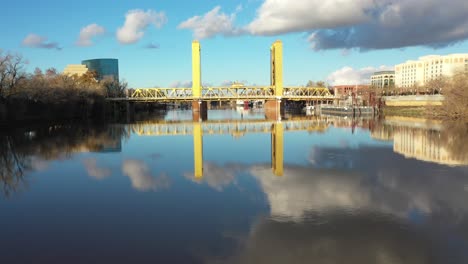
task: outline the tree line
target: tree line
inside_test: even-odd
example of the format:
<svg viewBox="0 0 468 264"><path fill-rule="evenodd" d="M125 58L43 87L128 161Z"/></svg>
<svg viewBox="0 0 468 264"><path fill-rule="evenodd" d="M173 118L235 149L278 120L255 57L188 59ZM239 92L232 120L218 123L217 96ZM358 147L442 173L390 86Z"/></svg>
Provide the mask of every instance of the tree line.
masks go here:
<svg viewBox="0 0 468 264"><path fill-rule="evenodd" d="M91 102L99 98L125 96L125 91L127 87L127 83L109 78L105 78L101 81L97 81L98 77L96 72L90 71L80 76L75 75L71 76L58 73L55 68L50 68L43 71L37 67L33 73L26 73L25 68L26 62L21 55L8 53L4 54L0 51L0 98L4 100L13 99L21 99L47 103L61 103L77 101L82 101Z"/></svg>

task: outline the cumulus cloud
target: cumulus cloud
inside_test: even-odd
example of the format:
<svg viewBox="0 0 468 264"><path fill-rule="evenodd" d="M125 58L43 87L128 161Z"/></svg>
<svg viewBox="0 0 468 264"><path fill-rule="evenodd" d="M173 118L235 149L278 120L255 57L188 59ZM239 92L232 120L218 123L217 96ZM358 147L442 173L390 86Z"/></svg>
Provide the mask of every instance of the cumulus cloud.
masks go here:
<svg viewBox="0 0 468 264"><path fill-rule="evenodd" d="M449 181L440 182L438 170L445 168L441 165L406 159L387 147L369 147L361 146L357 148L320 148L314 158L317 164L327 164L330 168L316 168L296 166L284 166L284 177L272 177L270 168L265 166L252 167L251 173L259 182L268 199L271 210L271 215L280 219L288 219L294 221L302 220L305 213L312 211L317 212L340 208L368 210L385 214L390 214L399 218L407 218L410 212L416 211L435 217L444 217L448 214L454 215L453 222L458 221L461 216L468 216L468 209L463 205L468 195L464 188L468 182L462 170L452 169L449 174L453 176ZM350 168L347 164L354 164Z"/></svg>
<svg viewBox="0 0 468 264"><path fill-rule="evenodd" d="M179 24L178 29L186 29L193 30L193 34L194 38L199 39L210 38L216 35L233 36L243 34L244 30L241 29L234 26L234 22L237 14L241 9L241 7L238 7L235 12L229 15L221 12L221 6L217 6L202 16L194 16Z"/></svg>
<svg viewBox="0 0 468 264"><path fill-rule="evenodd" d="M236 183L236 175L247 168L240 164L228 164L224 166L220 166L214 163L210 162L203 163L203 173L202 182L198 181L198 179L194 178L193 173L184 173L184 177L197 183L206 182L208 186L218 191L222 191L225 188L232 184Z"/></svg>
<svg viewBox="0 0 468 264"><path fill-rule="evenodd" d="M464 40L468 38L468 6L465 0L453 0L448 2L436 0L419 1L409 0L350 0L346 1L338 0L323 1L319 0L300 0L291 2L287 0L265 0L257 12L257 16L246 28L252 35L274 35L295 32L309 32L307 39L315 50L334 49L349 49L356 48L361 50L395 48L414 46L429 46L435 48L443 47Z"/></svg>
<svg viewBox="0 0 468 264"><path fill-rule="evenodd" d="M373 49L398 48L402 47L423 45L435 48L443 47L464 40L468 38L468 6L464 0L455 0L447 2L435 0L430 0L421 2L408 0L402 0L394 1L387 0L376 2L368 11L370 19L364 23L349 27L334 29L321 29L311 34L308 39L314 49L358 48L362 50Z"/></svg>
<svg viewBox="0 0 468 264"><path fill-rule="evenodd" d="M79 37L76 43L76 45L81 46L89 46L93 45L92 38L101 35L105 33L105 28L94 23L86 26L81 29L80 32Z"/></svg>
<svg viewBox="0 0 468 264"><path fill-rule="evenodd" d="M156 28L160 28L167 22L167 18L164 12L157 12L153 10L148 10L146 11L138 9L127 11L124 25L118 29L116 35L119 42L123 44L130 44L134 43L138 41L144 36L144 32L147 27L151 25L155 26Z"/></svg>
<svg viewBox="0 0 468 264"><path fill-rule="evenodd" d="M323 28L333 28L341 26L348 26L361 23L370 19L366 13L366 8L371 8L373 0L354 0L352 1L332 0L325 1L321 0L300 0L296 1L280 0L265 0L257 12L257 17L247 27L252 34L259 35L273 35L285 33L306 31Z"/></svg>
<svg viewBox="0 0 468 264"><path fill-rule="evenodd" d="M47 42L47 38L36 34L31 33L23 40L22 44L25 46L33 48L37 48L52 49L61 50L58 43L56 42Z"/></svg>
<svg viewBox="0 0 468 264"><path fill-rule="evenodd" d="M123 173L129 177L134 188L140 191L156 191L169 188L170 184L170 180L168 176L164 174L162 174L157 177L153 176L150 171L149 166L142 161L136 160L126 160L123 162L122 169Z"/></svg>
<svg viewBox="0 0 468 264"><path fill-rule="evenodd" d="M192 81L182 81L176 80L178 81L172 81L174 82L170 83L169 87L172 88L191 88L192 86Z"/></svg>
<svg viewBox="0 0 468 264"><path fill-rule="evenodd" d="M111 175L111 170L108 168L99 168L97 164L97 159L93 158L88 158L84 160L83 159L83 163L89 176L94 178L97 179L103 179Z"/></svg>
<svg viewBox="0 0 468 264"><path fill-rule="evenodd" d="M370 78L373 73L377 71L389 70L393 70L393 66L387 66L383 65L379 67L366 67L359 69L355 69L351 67L347 66L340 69L332 73L327 77L327 81L332 85L349 85L366 84L370 83Z"/></svg>

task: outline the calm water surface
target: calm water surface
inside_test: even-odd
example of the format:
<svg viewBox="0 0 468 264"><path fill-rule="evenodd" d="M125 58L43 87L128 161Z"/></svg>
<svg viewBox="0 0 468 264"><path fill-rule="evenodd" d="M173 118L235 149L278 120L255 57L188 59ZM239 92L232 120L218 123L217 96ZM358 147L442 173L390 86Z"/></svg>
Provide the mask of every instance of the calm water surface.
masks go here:
<svg viewBox="0 0 468 264"><path fill-rule="evenodd" d="M468 126L412 119L394 118L378 121L331 117L285 117L280 121L266 121L261 111L212 110L208 121L193 123L190 111L171 111L134 124L52 125L13 129L0 134L0 263L357 263L468 263Z"/></svg>

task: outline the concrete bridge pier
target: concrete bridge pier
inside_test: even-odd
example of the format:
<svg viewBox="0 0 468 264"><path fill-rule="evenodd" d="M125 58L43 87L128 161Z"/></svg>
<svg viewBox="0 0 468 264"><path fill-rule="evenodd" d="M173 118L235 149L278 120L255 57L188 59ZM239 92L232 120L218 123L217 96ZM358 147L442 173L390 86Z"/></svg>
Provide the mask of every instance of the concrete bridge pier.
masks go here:
<svg viewBox="0 0 468 264"><path fill-rule="evenodd" d="M281 120L281 116L284 115L284 101L280 100L266 100L264 106L265 115L267 120Z"/></svg>
<svg viewBox="0 0 468 264"><path fill-rule="evenodd" d="M193 101L192 104L192 113L193 121L197 122L200 121L206 121L208 118L208 103L205 101Z"/></svg>

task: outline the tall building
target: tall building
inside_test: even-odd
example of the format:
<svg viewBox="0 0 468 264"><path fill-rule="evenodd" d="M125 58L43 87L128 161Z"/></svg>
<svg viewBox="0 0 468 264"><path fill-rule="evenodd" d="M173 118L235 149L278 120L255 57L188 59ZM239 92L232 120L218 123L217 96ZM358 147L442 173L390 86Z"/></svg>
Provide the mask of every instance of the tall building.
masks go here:
<svg viewBox="0 0 468 264"><path fill-rule="evenodd" d="M395 71L378 71L380 72L375 72L371 77L371 86L379 88L386 88L393 87L395 83Z"/></svg>
<svg viewBox="0 0 468 264"><path fill-rule="evenodd" d="M432 80L442 77L450 77L459 71L464 71L468 72L468 54L452 54L444 56L436 55L431 55L420 57L419 60L410 60L404 63L395 66L395 85L398 87L411 87L417 85L421 86Z"/></svg>
<svg viewBox="0 0 468 264"><path fill-rule="evenodd" d="M97 76L97 80L101 80L105 78L111 78L114 80L118 81L119 79L118 59L112 59L104 58L102 59L94 59L86 60L82 61L82 64L87 66L86 67L90 70L88 71L92 71L96 72Z"/></svg>
<svg viewBox="0 0 468 264"><path fill-rule="evenodd" d="M88 72L88 69L86 65L78 64L71 64L66 66L63 72L63 74L71 76L75 75L77 76L81 76L87 72Z"/></svg>

